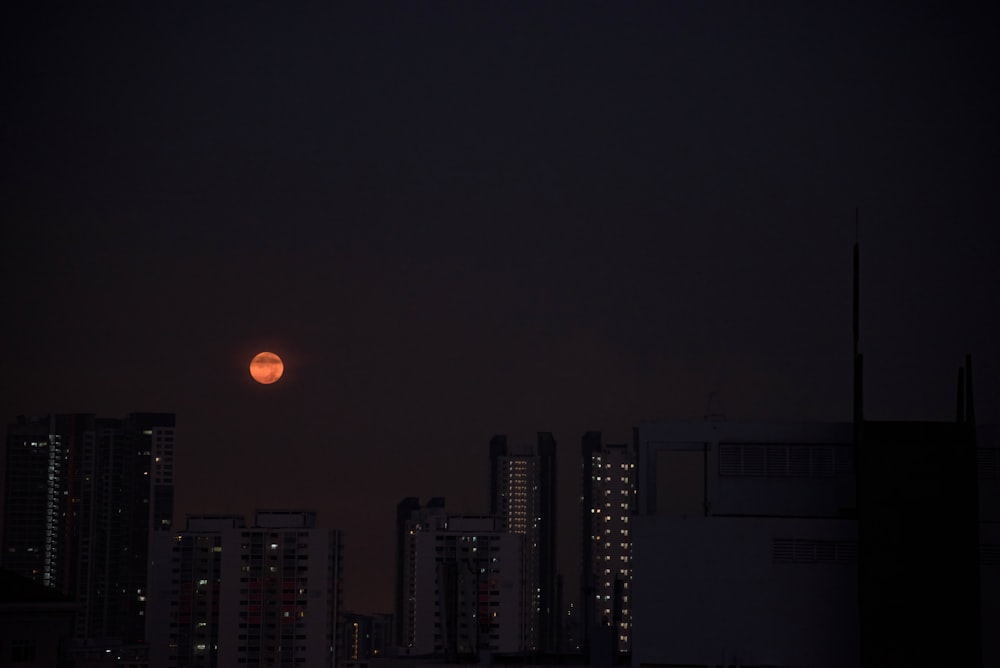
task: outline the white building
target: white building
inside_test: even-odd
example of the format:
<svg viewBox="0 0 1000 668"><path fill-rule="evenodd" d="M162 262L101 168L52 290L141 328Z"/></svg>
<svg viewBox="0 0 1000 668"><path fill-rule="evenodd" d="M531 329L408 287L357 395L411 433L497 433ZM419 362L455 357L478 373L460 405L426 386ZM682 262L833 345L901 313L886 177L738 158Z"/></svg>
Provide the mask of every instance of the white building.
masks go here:
<svg viewBox="0 0 1000 668"><path fill-rule="evenodd" d="M342 599L343 540L339 531L317 528L315 513L299 511L257 511L253 527L245 527L241 517L192 517L184 531L175 533L171 558L167 563L171 576L159 578L170 587L155 602L159 619L167 620L166 632L151 638L150 668L162 666L334 666L338 615Z"/></svg>
<svg viewBox="0 0 1000 668"><path fill-rule="evenodd" d="M395 642L400 655L412 655L425 648L417 648L416 629L418 610L416 571L417 547L415 536L424 531L438 530L446 525L447 521L444 497L431 498L426 505L422 506L416 497L408 497L397 503L396 530L396 565Z"/></svg>
<svg viewBox="0 0 1000 668"><path fill-rule="evenodd" d="M638 513L633 519L633 607L632 665L743 665L845 667L858 665L857 522L851 517L854 499L851 423L742 423L709 421L643 424L638 429Z"/></svg>
<svg viewBox="0 0 1000 668"><path fill-rule="evenodd" d="M403 550L411 571L404 580L412 583L412 632L408 646L402 651L413 656L432 655L448 657L475 656L486 654L519 653L523 648L521 641L522 579L522 535L502 531L499 519L491 515L430 515L406 534Z"/></svg>
<svg viewBox="0 0 1000 668"><path fill-rule="evenodd" d="M244 519L240 516L188 516L185 528L175 533L167 544L155 546L150 567L153 580L149 605L147 638L150 665L155 668L170 666L205 667L217 665L219 624L219 608L222 578L221 563L223 537L227 529L243 529Z"/></svg>

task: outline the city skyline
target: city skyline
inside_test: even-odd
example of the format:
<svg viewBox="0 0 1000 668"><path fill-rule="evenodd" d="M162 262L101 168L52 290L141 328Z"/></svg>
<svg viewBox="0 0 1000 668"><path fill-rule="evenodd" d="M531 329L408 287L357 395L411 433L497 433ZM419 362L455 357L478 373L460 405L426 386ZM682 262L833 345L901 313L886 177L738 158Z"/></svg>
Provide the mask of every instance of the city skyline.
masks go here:
<svg viewBox="0 0 1000 668"><path fill-rule="evenodd" d="M0 245L8 367L0 392L0 411L8 424L21 414L162 412L176 413L175 522L190 514L242 514L265 508L309 508L345 535L345 610L391 612L395 514L399 499L444 497L456 513L488 512L489 438L507 433L512 444L531 444L539 431L554 434L558 464L558 556L567 594L576 590L580 438L595 430L609 443L627 443L639 422L658 419L850 420L852 415L851 248L861 246L861 331L868 418L946 420L954 415L955 371L971 353L979 422L1000 422L1000 329L995 312L998 257L993 74L992 16L942 7L633 3L542 3L336 4L71 8L60 15L26 4L3 8L3 52L10 71L5 120ZM257 385L247 372L252 355L267 350L282 355L285 375L273 385Z"/></svg>
<svg viewBox="0 0 1000 668"><path fill-rule="evenodd" d="M635 429L635 442L644 452L635 465L633 445L601 443L600 433L590 432L581 439L581 453L598 468L584 467L584 479L598 493L577 510L586 521L590 513L625 512L628 531L605 531L606 520L589 526L600 527L599 541L629 541L625 551L609 550L595 562L594 574L610 574L618 561L625 580L598 578L598 591L613 592L596 597L605 620L565 619L556 628L562 652L574 653L577 624L591 627L590 641L580 644L583 658L595 651L612 661L614 627L596 633L612 613L622 621L631 620L633 603L645 653L666 651L663 634L650 631L664 622L658 615L679 615L700 631L675 646L676 652L712 652L705 629L712 626L690 616L696 607L702 616L719 607L713 596L731 599L735 582L743 593L731 601L734 607L726 615L713 614L730 629L722 635L749 653L822 656L822 665L841 665L826 654L815 655L830 633L843 634L842 659L847 661L862 640L862 666L887 652L932 653L934 666L956 654L954 643L946 639L917 648L881 630L885 614L908 616L930 631L938 622L934 618L958 616L967 642L958 644L972 661L979 654L979 605L966 606L981 587L984 661L997 650L986 632L997 613L991 582L996 579L996 464L998 424L974 428L974 399L970 384L959 384L955 419L946 421L862 421L863 440L851 443L858 424L847 422L767 422L727 421L717 414L703 420L644 423ZM304 528L317 528L324 552L328 537L337 537L336 557L330 566L337 574L327 583L338 593L333 610L341 610L339 593L344 582L339 530L318 528L313 510L256 511L254 526L258 532L255 549L243 517L233 516L189 516L182 527L149 535L149 581L147 590L139 572L112 567L109 572L132 577L138 592L151 594L145 616L146 643L164 653L167 630L196 655L210 645L233 652L239 627L265 624L257 602L251 601L250 618L236 617L235 602L248 594L247 578L270 564L269 591L299 593L293 605L288 598L271 598L268 629L283 615L298 628L307 616L327 633L338 613L325 619L294 606L306 606L305 567ZM532 571L521 563L521 536L504 515L448 513L441 498L430 499L424 509L412 496L397 505L398 566L409 562L410 578L397 578L399 594L416 604L417 637L396 647L404 655L468 656L479 651L515 652L529 635L510 626L519 608L518 579ZM95 460L116 459L122 448L151 447L158 463L173 449L173 414L130 414L125 420L97 419L92 416L52 416L51 422L11 425L8 432L7 458L42 439L49 452L42 457L50 463L68 452L68 461L88 458L72 444L105 440L106 444L94 450ZM829 618L792 643L768 642L767 634L788 635L781 619L790 606ZM741 608L761 606L757 596L747 595L747 588L764 587L777 605L762 607L757 619L762 634L746 634ZM21 555L23 547L44 542L34 533L13 543L5 539L5 574L24 569L25 565L6 558ZM647 591L672 580L671 589L696 589L707 597L694 607L680 598ZM720 566L714 558L695 567L705 550L735 562L712 576L722 579L706 589L704 569L714 572ZM923 550L902 555L889 545L908 545L926 533L941 535ZM640 579L632 589L632 535L642 551ZM926 590L946 590L955 601L943 614ZM23 453L15 456L17 481L37 473ZM77 626L91 642L107 642L103 635L92 637L90 614L77 615ZM920 587L913 580L943 563L952 578L930 578ZM795 576L787 564L836 565L836 576L822 567ZM86 491L81 498L71 493L72 505L84 509L102 505ZM539 459L551 457L552 434L539 433ZM523 478L528 460L512 464L502 478ZM491 440L491 454L505 459L506 441L501 435ZM478 638L467 635L477 616L491 621ZM115 439L111 433L124 425L146 438ZM672 533L683 527L694 532L680 551ZM497 495L515 500L527 491L521 482ZM446 591L457 592L460 623L456 624ZM171 524L163 511L140 502L136 509L148 508L149 519L163 515L165 527ZM145 495L156 489L165 470L152 472ZM134 599L127 586L118 604L104 598L108 610ZM771 575L750 577L744 572L751 562ZM824 603L833 591L839 592L834 616ZM325 657L329 642L320 637L319 645L307 644ZM449 628L444 647L438 622L450 619ZM123 519L111 532L128 533L131 521ZM89 557L86 550L68 561L82 566ZM218 542L219 531L230 531L229 548ZM815 590L810 594L798 589L807 579ZM661 564L672 559L684 568L662 568ZM270 561L253 557L267 546ZM85 596L80 596L81 612L90 609ZM142 467L127 467L142 481ZM46 580L49 571L36 573L37 582ZM233 635L223 644L221 627ZM519 500L506 515L518 515ZM89 513L71 513L83 523ZM276 632L267 631L267 641L277 640ZM404 630L407 616L396 611ZM969 381L968 364L959 379ZM627 470L642 471L642 476L625 475ZM230 604L219 606L221 591ZM345 641L352 630L342 624ZM77 475L90 480L89 468ZM836 538L821 537L835 528ZM750 539L753 546L730 542ZM309 576L310 587L323 583ZM609 485L601 481L607 475L615 479ZM296 645L296 657L308 648ZM16 553L6 554L8 546L17 546ZM636 496L638 504L620 499ZM772 555L762 564L762 551ZM285 538L274 532L288 529ZM587 559L587 544L580 553Z"/></svg>

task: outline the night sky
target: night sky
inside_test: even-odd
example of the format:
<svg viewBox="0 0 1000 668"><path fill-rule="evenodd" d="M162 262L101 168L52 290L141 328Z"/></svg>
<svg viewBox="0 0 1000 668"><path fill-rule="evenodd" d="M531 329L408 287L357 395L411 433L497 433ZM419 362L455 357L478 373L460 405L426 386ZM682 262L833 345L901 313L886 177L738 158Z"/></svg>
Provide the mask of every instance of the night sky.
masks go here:
<svg viewBox="0 0 1000 668"><path fill-rule="evenodd" d="M874 419L952 419L958 367L972 354L979 421L1000 421L998 184L997 17L940 3L688 2L472 2L304 2L7 4L0 12L2 60L2 263L4 368L0 416L90 411L109 418L140 410L177 413L176 513L251 513L258 508L313 508L323 526L346 531L346 607L359 612L391 611L395 503L405 496L445 496L451 512L487 512L489 438L506 432L513 444L532 443L538 430L554 432L560 465L560 567L572 598L578 583L579 437L589 429L622 443L647 419L702 419L710 404L731 419L851 419L852 253L859 210L862 265L861 349L866 359L866 413ZM248 361L263 349L283 356L286 375L271 387L252 382Z"/></svg>

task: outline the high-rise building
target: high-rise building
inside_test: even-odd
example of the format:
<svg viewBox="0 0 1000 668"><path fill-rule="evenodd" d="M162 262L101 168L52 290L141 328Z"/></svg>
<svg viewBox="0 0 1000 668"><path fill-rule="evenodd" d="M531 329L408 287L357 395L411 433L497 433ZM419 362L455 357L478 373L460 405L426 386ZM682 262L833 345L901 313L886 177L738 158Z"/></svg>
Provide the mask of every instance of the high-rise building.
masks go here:
<svg viewBox="0 0 1000 668"><path fill-rule="evenodd" d="M630 651L631 625L631 607L630 603L632 542L631 517L635 509L635 484L636 460L634 447L628 444L603 444L600 432L592 431L582 437L582 483L581 506L582 515L581 624L585 639L582 649L589 653L594 643L611 641L613 652L624 654ZM611 629L611 635L602 629Z"/></svg>
<svg viewBox="0 0 1000 668"><path fill-rule="evenodd" d="M165 545L158 546L151 563L153 582L147 615L150 623L147 639L150 649L150 665L158 666L214 667L218 665L223 536L227 530L241 530L245 525L244 517L234 516L188 516L184 530L175 533Z"/></svg>
<svg viewBox="0 0 1000 668"><path fill-rule="evenodd" d="M418 499L414 497L408 497L397 503L396 522L396 569L395 592L395 643L401 653L412 653L417 643L416 636L417 609L416 586L416 543L415 536L420 532L441 527L446 523L445 499L441 497L431 498L425 506L421 506Z"/></svg>
<svg viewBox="0 0 1000 668"><path fill-rule="evenodd" d="M490 440L491 486L491 513L499 518L503 530L523 536L524 548L523 645L526 651L536 653L554 652L558 649L560 620L556 573L556 465L555 440L550 432L538 432L536 446L516 449L508 446L506 435L496 435Z"/></svg>
<svg viewBox="0 0 1000 668"><path fill-rule="evenodd" d="M32 419L21 417L7 428L4 497L3 549L0 559L4 568L69 595L75 591L74 540L79 503L78 480L75 469L78 465L84 426L93 423L91 416L77 415L59 415Z"/></svg>
<svg viewBox="0 0 1000 668"><path fill-rule="evenodd" d="M337 622L342 600L343 546L341 532L316 527L316 514L308 511L257 511L253 527L247 527L239 516L190 517L185 530L174 534L171 558L157 567L169 571L169 578L161 574L157 579L169 583L164 596L157 596L155 618L166 621L167 632L153 635L150 656L153 663L166 666L314 666L331 668L335 665L338 629Z"/></svg>
<svg viewBox="0 0 1000 668"><path fill-rule="evenodd" d="M43 666L55 668L70 668L76 664L72 656L73 628L76 606L73 601L56 590L4 569L0 569L0 666Z"/></svg>
<svg viewBox="0 0 1000 668"><path fill-rule="evenodd" d="M446 515L431 512L421 522L413 522L403 538L409 609L403 620L409 625L402 653L418 656L437 656L450 660L478 657L484 654L522 654L522 598L523 536L503 530L499 518L491 515Z"/></svg>
<svg viewBox="0 0 1000 668"><path fill-rule="evenodd" d="M144 641L150 543L172 531L174 415L166 413L132 413L121 419L98 418L91 414L52 415L39 418L20 418L8 427L5 482L3 566L66 593L77 601L76 640L90 644L122 645Z"/></svg>

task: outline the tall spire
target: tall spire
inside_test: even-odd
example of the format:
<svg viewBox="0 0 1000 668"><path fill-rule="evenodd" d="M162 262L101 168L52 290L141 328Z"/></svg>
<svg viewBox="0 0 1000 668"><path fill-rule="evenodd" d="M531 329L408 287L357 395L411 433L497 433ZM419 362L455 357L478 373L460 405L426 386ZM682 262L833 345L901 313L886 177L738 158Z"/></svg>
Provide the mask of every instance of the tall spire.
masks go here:
<svg viewBox="0 0 1000 668"><path fill-rule="evenodd" d="M853 423L855 456L854 457L855 467L858 467L858 450L862 437L863 419L863 355L859 352L860 310L860 274L859 211L856 206L855 227L855 242L853 250Z"/></svg>

